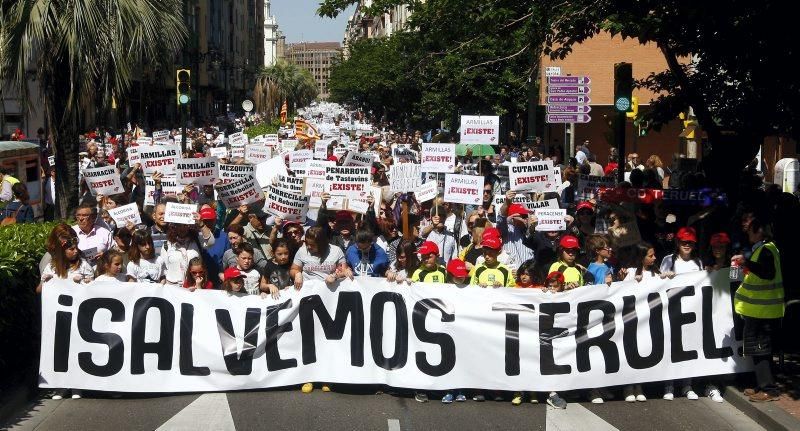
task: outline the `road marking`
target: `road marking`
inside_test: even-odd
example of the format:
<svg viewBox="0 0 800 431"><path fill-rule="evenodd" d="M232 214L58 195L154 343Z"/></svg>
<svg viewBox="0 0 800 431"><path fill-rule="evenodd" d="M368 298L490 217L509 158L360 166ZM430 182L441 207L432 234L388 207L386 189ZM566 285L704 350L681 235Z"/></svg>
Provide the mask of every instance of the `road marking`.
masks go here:
<svg viewBox="0 0 800 431"><path fill-rule="evenodd" d="M719 403L715 402L709 398L705 397L701 397L700 400L705 406L709 410L719 416L719 418L728 424L732 430L743 431L764 431L765 429L742 412L727 402Z"/></svg>
<svg viewBox="0 0 800 431"><path fill-rule="evenodd" d="M605 431L617 431L619 430L578 403L570 403L566 409L556 409L548 407L546 413L546 431L567 431L580 430Z"/></svg>
<svg viewBox="0 0 800 431"><path fill-rule="evenodd" d="M400 431L400 427L399 420L397 419L388 419L388 431Z"/></svg>
<svg viewBox="0 0 800 431"><path fill-rule="evenodd" d="M158 428L157 431L175 430L182 431L204 430L227 431L235 431L235 427L228 401L225 393L211 393L202 395Z"/></svg>

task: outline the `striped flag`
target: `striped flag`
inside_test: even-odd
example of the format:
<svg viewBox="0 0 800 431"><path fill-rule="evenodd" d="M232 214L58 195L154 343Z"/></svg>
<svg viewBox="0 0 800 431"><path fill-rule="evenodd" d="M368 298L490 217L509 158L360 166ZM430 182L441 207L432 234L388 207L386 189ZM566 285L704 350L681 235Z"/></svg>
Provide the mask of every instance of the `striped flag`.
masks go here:
<svg viewBox="0 0 800 431"><path fill-rule="evenodd" d="M299 118L295 120L295 137L298 139L317 139L319 135L318 131L314 125L307 121Z"/></svg>
<svg viewBox="0 0 800 431"><path fill-rule="evenodd" d="M281 108L280 115L281 120L281 124L285 124L287 117L288 109L287 102L285 99L284 101Z"/></svg>

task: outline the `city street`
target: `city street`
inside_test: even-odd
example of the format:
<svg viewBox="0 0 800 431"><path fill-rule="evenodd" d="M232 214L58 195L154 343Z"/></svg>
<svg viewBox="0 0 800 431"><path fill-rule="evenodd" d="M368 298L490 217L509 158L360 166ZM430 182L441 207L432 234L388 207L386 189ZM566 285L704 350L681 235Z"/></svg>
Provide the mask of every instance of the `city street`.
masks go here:
<svg viewBox="0 0 800 431"><path fill-rule="evenodd" d="M717 404L704 397L697 401L678 399L671 402L653 398L644 403L628 403L618 400L596 405L568 396L569 404L566 410L556 410L543 403L512 406L510 402L469 402L444 405L432 396L428 403L418 403L410 396L327 393L318 390L306 395L298 390L260 391L161 396L126 396L120 399L90 397L79 400L41 400L11 423L1 425L15 431L26 430L241 430L271 429L334 430L471 430L475 429L586 430L760 430L764 429L728 403Z"/></svg>

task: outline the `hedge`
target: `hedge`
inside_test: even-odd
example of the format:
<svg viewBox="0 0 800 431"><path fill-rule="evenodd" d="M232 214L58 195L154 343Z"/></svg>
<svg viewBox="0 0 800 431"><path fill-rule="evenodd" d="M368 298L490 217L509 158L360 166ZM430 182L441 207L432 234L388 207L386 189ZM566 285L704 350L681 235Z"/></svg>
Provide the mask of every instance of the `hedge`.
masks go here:
<svg viewBox="0 0 800 431"><path fill-rule="evenodd" d="M39 261L46 251L45 246L47 237L57 222L33 223L18 224L0 227L0 388L17 382L33 367L38 367L38 354L40 335L40 314L39 299L35 293L35 288L39 281Z"/></svg>
<svg viewBox="0 0 800 431"><path fill-rule="evenodd" d="M267 123L263 122L252 126L245 129L244 132L251 139L257 136L268 134L277 134L280 127L280 119L273 119L271 123Z"/></svg>

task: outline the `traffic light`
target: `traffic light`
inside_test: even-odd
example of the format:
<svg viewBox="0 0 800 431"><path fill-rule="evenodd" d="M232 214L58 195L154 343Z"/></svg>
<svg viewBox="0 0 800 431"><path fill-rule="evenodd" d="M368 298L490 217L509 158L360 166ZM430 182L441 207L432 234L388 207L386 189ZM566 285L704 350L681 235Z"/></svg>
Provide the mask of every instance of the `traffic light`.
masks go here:
<svg viewBox="0 0 800 431"><path fill-rule="evenodd" d="M631 112L632 108L632 91L633 87L632 68L632 64L623 62L614 64L614 103L615 109L619 112Z"/></svg>
<svg viewBox="0 0 800 431"><path fill-rule="evenodd" d="M640 121L638 127L638 136L643 137L647 135L649 126L649 122L647 121Z"/></svg>
<svg viewBox="0 0 800 431"><path fill-rule="evenodd" d="M634 95L631 99L631 109L630 111L626 113L626 117L633 119L637 118L638 112L638 98Z"/></svg>
<svg viewBox="0 0 800 431"><path fill-rule="evenodd" d="M179 105L183 105L188 104L190 100L191 82L191 71L188 69L178 69L176 72L176 103Z"/></svg>

